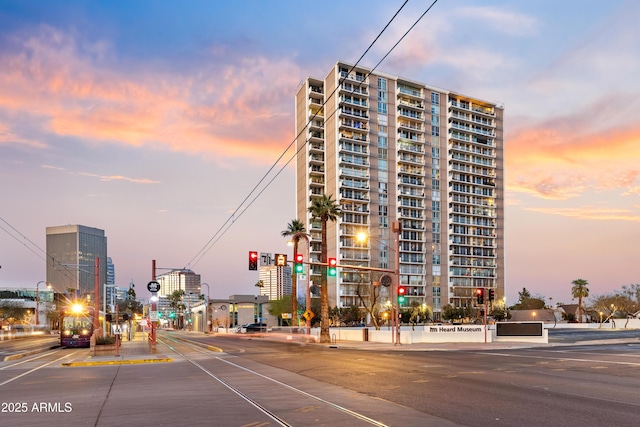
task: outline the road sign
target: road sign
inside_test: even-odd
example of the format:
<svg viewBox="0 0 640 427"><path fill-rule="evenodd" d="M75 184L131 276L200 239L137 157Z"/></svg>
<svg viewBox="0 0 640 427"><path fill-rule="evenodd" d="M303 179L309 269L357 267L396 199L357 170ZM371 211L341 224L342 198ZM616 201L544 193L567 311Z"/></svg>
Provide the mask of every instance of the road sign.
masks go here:
<svg viewBox="0 0 640 427"><path fill-rule="evenodd" d="M277 266L286 266L287 264L287 255L283 254L275 254L276 267Z"/></svg>
<svg viewBox="0 0 640 427"><path fill-rule="evenodd" d="M315 315L311 310L306 310L303 316L306 320L308 320L312 319Z"/></svg>
<svg viewBox="0 0 640 427"><path fill-rule="evenodd" d="M153 322L158 321L158 311L149 311L149 320Z"/></svg>
<svg viewBox="0 0 640 427"><path fill-rule="evenodd" d="M147 286L148 291L151 292L158 292L160 289L160 284L156 281L150 281Z"/></svg>
<svg viewBox="0 0 640 427"><path fill-rule="evenodd" d="M263 266L268 266L272 265L273 261L272 260L272 254L270 253L260 253L260 265Z"/></svg>

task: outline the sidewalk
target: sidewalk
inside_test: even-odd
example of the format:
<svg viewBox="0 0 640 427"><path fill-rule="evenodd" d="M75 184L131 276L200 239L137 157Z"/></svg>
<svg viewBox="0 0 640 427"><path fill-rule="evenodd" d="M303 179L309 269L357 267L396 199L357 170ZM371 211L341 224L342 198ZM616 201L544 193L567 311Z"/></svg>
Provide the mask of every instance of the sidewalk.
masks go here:
<svg viewBox="0 0 640 427"><path fill-rule="evenodd" d="M61 364L64 366L94 366L105 365L128 364L151 363L160 363L173 362L172 358L168 357L160 352L161 348L157 348L157 352L153 355L148 340L148 333L139 332L130 340L123 340L118 349L118 355L95 356L91 356L89 348L79 354L79 355L68 362Z"/></svg>

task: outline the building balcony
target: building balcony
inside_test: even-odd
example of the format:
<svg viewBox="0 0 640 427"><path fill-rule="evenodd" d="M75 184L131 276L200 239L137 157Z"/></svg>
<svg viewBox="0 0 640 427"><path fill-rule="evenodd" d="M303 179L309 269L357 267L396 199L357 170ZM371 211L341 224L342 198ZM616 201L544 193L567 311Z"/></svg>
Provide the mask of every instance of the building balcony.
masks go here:
<svg viewBox="0 0 640 427"><path fill-rule="evenodd" d="M398 94L406 95L407 98L411 98L417 101L422 101L423 98L421 89L415 88L410 87L400 84L397 86L397 90ZM402 95L398 95L399 98Z"/></svg>

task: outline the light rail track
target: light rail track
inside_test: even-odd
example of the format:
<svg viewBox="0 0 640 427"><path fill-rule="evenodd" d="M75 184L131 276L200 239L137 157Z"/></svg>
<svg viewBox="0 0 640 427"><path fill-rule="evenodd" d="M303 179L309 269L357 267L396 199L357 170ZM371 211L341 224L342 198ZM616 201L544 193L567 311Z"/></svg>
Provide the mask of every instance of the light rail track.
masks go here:
<svg viewBox="0 0 640 427"><path fill-rule="evenodd" d="M159 342L165 345L172 351L238 396L242 399L262 412L281 426L301 425L294 420L288 419L293 413L293 418L307 412L312 412L318 416L330 416L336 424L347 423L351 426L362 425L370 425L380 427L387 427L386 423L370 418L363 414L328 400L320 396L303 390L298 386L294 386L274 377L230 360L238 357L226 355L212 356L212 352L195 343L171 337L166 336L159 338ZM187 353L205 354L211 357L199 360ZM280 397L276 400L281 405L274 405L273 398L274 394ZM187 347L187 351L181 351L177 347ZM216 365L204 366L214 361ZM283 402L290 402L290 405L282 405ZM336 420L336 415L340 420Z"/></svg>

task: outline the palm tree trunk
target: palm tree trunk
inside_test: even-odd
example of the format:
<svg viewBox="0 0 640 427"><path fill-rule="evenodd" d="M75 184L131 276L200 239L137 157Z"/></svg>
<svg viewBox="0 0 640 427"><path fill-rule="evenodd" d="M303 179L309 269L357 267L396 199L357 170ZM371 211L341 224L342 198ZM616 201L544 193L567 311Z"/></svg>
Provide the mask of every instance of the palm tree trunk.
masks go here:
<svg viewBox="0 0 640 427"><path fill-rule="evenodd" d="M579 316L578 322L581 323L582 323L582 296L579 296L578 301L578 318Z"/></svg>

